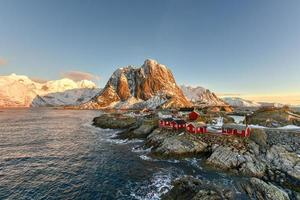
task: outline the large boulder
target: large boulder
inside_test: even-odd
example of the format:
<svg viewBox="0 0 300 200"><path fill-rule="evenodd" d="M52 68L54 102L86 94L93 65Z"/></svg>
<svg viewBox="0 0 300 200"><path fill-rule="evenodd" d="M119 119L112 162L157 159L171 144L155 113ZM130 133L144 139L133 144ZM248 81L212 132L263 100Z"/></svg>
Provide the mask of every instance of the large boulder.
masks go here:
<svg viewBox="0 0 300 200"><path fill-rule="evenodd" d="M281 171L287 174L291 177L295 179L296 179L300 186L300 157L295 153L287 151L282 145L274 145L267 151L266 158L266 159L270 168L273 169ZM300 191L300 187L298 187L299 189Z"/></svg>
<svg viewBox="0 0 300 200"><path fill-rule="evenodd" d="M122 139L143 139L147 138L147 137L151 132L157 128L157 125L153 124L147 124L143 122L142 125L139 126L138 124L135 126L130 127L132 128L127 129L124 131L118 134L119 135L115 138Z"/></svg>
<svg viewBox="0 0 300 200"><path fill-rule="evenodd" d="M176 133L164 138L160 141L159 145L154 148L153 150L153 154L158 155L164 157L171 157L190 156L195 155L206 152L207 147L208 145L195 137L195 136L183 132L181 133Z"/></svg>
<svg viewBox="0 0 300 200"><path fill-rule="evenodd" d="M267 135L263 129L252 129L251 132L250 139L260 146L261 148L265 148L267 145L267 140L268 136Z"/></svg>
<svg viewBox="0 0 300 200"><path fill-rule="evenodd" d="M254 155L249 153L250 152L242 152L233 147L223 146L218 146L213 149L213 152L206 162L207 164L212 166L216 168L241 173L245 175L259 177L263 177L265 173L266 167L266 165L262 162L257 159Z"/></svg>
<svg viewBox="0 0 300 200"><path fill-rule="evenodd" d="M288 200L290 199L287 193L274 185L270 183L267 183L259 179L255 178L251 178L250 181L242 186L251 199L264 200Z"/></svg>
<svg viewBox="0 0 300 200"><path fill-rule="evenodd" d="M209 164L214 166L215 167L220 168L226 170L237 168L239 165L239 157L241 156L238 151L234 148L223 146L219 146L215 148L214 149L212 155L208 158L206 162Z"/></svg>
<svg viewBox="0 0 300 200"><path fill-rule="evenodd" d="M162 196L162 200L209 200L234 199L234 196L232 191L212 184L200 179L197 179L191 176L186 176L182 178L174 181L173 184L173 188L166 194Z"/></svg>

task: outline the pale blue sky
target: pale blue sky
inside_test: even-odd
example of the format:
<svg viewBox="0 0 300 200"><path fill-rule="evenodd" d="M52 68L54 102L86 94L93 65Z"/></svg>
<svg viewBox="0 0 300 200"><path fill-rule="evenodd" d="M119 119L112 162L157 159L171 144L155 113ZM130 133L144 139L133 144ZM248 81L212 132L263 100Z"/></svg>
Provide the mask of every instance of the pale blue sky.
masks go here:
<svg viewBox="0 0 300 200"><path fill-rule="evenodd" d="M77 0L0 0L0 75L14 73L47 79L59 79L61 73L71 71L80 71L92 73L101 77L100 86L103 87L109 77L116 68L131 64L140 66L146 58L155 59L171 68L179 84L201 85L219 93L250 94L300 94L300 1L296 0L254 0L250 1L232 0L225 1L221 0L198 1L186 0L109 0L105 1Z"/></svg>

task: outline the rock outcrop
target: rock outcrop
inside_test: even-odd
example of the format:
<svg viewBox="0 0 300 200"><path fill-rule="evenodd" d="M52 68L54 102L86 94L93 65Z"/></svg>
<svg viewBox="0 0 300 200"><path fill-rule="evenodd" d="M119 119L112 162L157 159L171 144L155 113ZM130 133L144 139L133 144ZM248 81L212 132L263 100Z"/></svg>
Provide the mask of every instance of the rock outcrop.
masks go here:
<svg viewBox="0 0 300 200"><path fill-rule="evenodd" d="M297 154L292 152L288 152L282 145L274 145L267 151L266 158L266 159L270 166L271 167L276 170L279 170L286 173L286 174L299 181L299 188L298 188L300 191L300 158Z"/></svg>
<svg viewBox="0 0 300 200"><path fill-rule="evenodd" d="M107 129L122 129L129 128L134 126L138 127L138 125L136 123L136 119L132 117L128 117L121 115L108 114L104 114L100 116L93 119L93 124L98 127L100 128Z"/></svg>
<svg viewBox="0 0 300 200"><path fill-rule="evenodd" d="M184 133L172 133L172 131L167 131L159 128L155 130L147 137L147 146L152 147L152 151L153 155L158 155L161 157L174 157L191 156L204 153L207 151L207 144L199 139L193 135Z"/></svg>
<svg viewBox="0 0 300 200"><path fill-rule="evenodd" d="M233 147L219 146L213 150L213 151L212 155L208 158L206 162L211 165L213 166L221 169L233 171L241 173L245 175L257 177L263 177L265 173L266 167L266 165L262 162L256 159L254 155L244 151L240 151Z"/></svg>
<svg viewBox="0 0 300 200"><path fill-rule="evenodd" d="M173 188L166 194L162 196L162 200L224 200L229 200L234 199L233 191L219 187L208 182L200 179L197 179L191 176L187 176L173 182Z"/></svg>
<svg viewBox="0 0 300 200"><path fill-rule="evenodd" d="M243 185L244 190L246 191L251 199L266 200L288 200L290 199L287 193L274 185L270 183L267 183L259 179L255 178L251 178L249 182Z"/></svg>
<svg viewBox="0 0 300 200"><path fill-rule="evenodd" d="M79 106L79 108L84 109L120 108L155 108L159 106L164 108L177 107L182 107L193 106L186 98L181 90L177 85L171 71L165 66L154 60L146 60L141 68L135 68L131 66L121 68L115 71L107 83L104 89L90 101Z"/></svg>
<svg viewBox="0 0 300 200"><path fill-rule="evenodd" d="M264 107L266 108L261 108L253 113L252 115L248 117L248 124L255 124L267 127L276 128L276 127L280 127L288 125L295 125L300 126L300 115L299 115L295 113L287 107L280 108L272 107Z"/></svg>

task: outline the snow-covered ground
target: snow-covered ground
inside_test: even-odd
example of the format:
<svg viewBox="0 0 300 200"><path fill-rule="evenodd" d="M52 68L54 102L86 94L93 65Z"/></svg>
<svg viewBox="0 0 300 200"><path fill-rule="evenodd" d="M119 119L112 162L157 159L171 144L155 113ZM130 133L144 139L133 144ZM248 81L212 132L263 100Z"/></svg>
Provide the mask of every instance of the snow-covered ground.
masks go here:
<svg viewBox="0 0 300 200"><path fill-rule="evenodd" d="M240 124L242 124L245 118L245 116L232 115L228 115L233 118L235 123Z"/></svg>
<svg viewBox="0 0 300 200"><path fill-rule="evenodd" d="M283 129L288 130L286 129L290 130L294 130L297 129L295 130L300 129L300 127L298 126L292 125L288 125L286 126L277 128L279 129Z"/></svg>

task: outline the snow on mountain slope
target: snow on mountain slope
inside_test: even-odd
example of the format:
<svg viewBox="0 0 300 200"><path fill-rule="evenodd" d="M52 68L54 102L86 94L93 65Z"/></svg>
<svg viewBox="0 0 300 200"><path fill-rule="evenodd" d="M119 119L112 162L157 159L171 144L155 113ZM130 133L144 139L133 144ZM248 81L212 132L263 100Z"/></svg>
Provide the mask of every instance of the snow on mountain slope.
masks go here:
<svg viewBox="0 0 300 200"><path fill-rule="evenodd" d="M195 104L199 104L207 106L225 106L226 104L223 100L217 97L214 93L209 90L202 87L194 87L182 85L180 86L184 94L187 98L188 99Z"/></svg>
<svg viewBox="0 0 300 200"><path fill-rule="evenodd" d="M49 106L74 105L87 101L100 91L96 89L96 85L92 82L86 80L78 82L68 79L64 79L52 81L49 81L45 83L39 83L32 80L26 76L12 74L8 76L0 76L0 107L19 107L42 106Z"/></svg>
<svg viewBox="0 0 300 200"><path fill-rule="evenodd" d="M222 98L225 102L234 107L260 107L261 105L262 104L252 101L237 97L225 97L223 98Z"/></svg>

